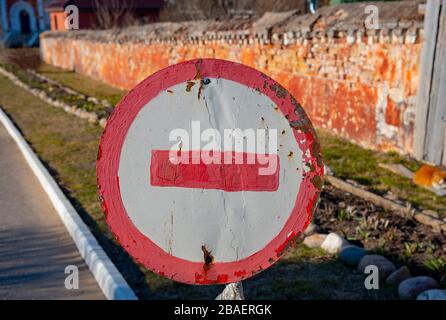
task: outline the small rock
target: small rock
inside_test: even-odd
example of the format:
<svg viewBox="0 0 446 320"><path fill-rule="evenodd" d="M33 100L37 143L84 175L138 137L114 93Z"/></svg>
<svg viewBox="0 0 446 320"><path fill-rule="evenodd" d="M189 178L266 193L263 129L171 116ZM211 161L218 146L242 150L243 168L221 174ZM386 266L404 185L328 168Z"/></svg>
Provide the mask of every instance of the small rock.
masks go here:
<svg viewBox="0 0 446 320"><path fill-rule="evenodd" d="M90 113L89 112L84 110L80 110L80 113L78 115L81 119L85 119L88 120L90 116Z"/></svg>
<svg viewBox="0 0 446 320"><path fill-rule="evenodd" d="M324 167L324 171L325 175L332 176L334 175L333 170L329 167L326 165Z"/></svg>
<svg viewBox="0 0 446 320"><path fill-rule="evenodd" d="M103 128L105 128L107 123L107 119L105 118L101 118L99 122L100 126Z"/></svg>
<svg viewBox="0 0 446 320"><path fill-rule="evenodd" d="M417 300L446 300L446 290L435 289L431 289L426 291L425 291L418 295Z"/></svg>
<svg viewBox="0 0 446 320"><path fill-rule="evenodd" d="M98 123L98 117L95 113L91 112L90 111L88 118L89 123L95 124Z"/></svg>
<svg viewBox="0 0 446 320"><path fill-rule="evenodd" d="M304 234L306 236L308 236L320 231L319 225L318 227L316 224L312 223L311 222L305 231Z"/></svg>
<svg viewBox="0 0 446 320"><path fill-rule="evenodd" d="M358 265L358 271L364 273L366 267L370 265L374 265L378 268L379 272L379 279L382 280L386 279L389 275L393 273L396 269L395 265L390 261L384 257L379 255L365 255L360 261Z"/></svg>
<svg viewBox="0 0 446 320"><path fill-rule="evenodd" d="M423 276L416 277L407 279L400 283L398 290L399 295L400 299L405 300L411 300L415 299L418 295L424 291L437 288L438 284L436 280L430 277Z"/></svg>
<svg viewBox="0 0 446 320"><path fill-rule="evenodd" d="M87 101L91 102L95 104L99 104L99 100L97 98L93 97L88 97Z"/></svg>
<svg viewBox="0 0 446 320"><path fill-rule="evenodd" d="M394 286L398 285L403 281L411 277L411 275L409 269L408 270L407 266L404 266L395 271L391 274L389 276L386 280L386 284L390 285L394 285Z"/></svg>
<svg viewBox="0 0 446 320"><path fill-rule="evenodd" d="M342 237L335 233L330 233L326 238L321 245L321 248L328 252L328 253L335 254L340 252L345 246L349 245L347 241Z"/></svg>
<svg viewBox="0 0 446 320"><path fill-rule="evenodd" d="M344 263L347 265L351 266L356 267L361 259L368 253L365 249L355 246L345 246L341 251L339 255L339 259Z"/></svg>
<svg viewBox="0 0 446 320"><path fill-rule="evenodd" d="M327 235L325 234L319 234L318 233L305 237L304 241L303 239L303 244L310 248L319 248L325 240L327 237Z"/></svg>

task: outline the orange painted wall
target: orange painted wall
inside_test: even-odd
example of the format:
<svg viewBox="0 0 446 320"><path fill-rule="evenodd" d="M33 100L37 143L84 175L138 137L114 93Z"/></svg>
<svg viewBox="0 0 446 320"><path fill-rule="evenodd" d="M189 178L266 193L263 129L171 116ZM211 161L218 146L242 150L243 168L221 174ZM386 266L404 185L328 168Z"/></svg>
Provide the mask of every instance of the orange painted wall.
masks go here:
<svg viewBox="0 0 446 320"><path fill-rule="evenodd" d="M380 150L394 150L401 153L412 153L415 110L415 103L419 78L419 62L422 43L418 40L410 43L361 39L350 44L346 38L302 40L292 44L262 44L258 42L251 43L233 44L228 41L189 42L182 45L171 43L154 43L146 44L137 42L111 43L90 40L86 37L77 39L45 36L41 40L42 57L47 63L84 74L123 89L130 89L146 77L166 66L182 61L202 57L219 58L243 63L264 72L285 86L303 106L316 126L330 131L365 147Z"/></svg>
<svg viewBox="0 0 446 320"><path fill-rule="evenodd" d="M65 27L65 22L66 14L63 12L51 12L50 14L51 30L54 31L67 31Z"/></svg>

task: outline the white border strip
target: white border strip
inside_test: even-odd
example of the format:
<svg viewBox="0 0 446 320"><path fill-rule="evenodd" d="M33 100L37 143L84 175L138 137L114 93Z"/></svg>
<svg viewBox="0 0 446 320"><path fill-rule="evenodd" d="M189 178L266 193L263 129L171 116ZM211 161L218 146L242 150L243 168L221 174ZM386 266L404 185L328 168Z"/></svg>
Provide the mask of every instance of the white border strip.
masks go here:
<svg viewBox="0 0 446 320"><path fill-rule="evenodd" d="M99 244L89 229L82 220L75 209L61 190L56 182L27 143L23 137L0 106L0 121L17 144L24 157L49 197L53 205L75 243L79 251L106 297L111 300L138 300L135 294Z"/></svg>

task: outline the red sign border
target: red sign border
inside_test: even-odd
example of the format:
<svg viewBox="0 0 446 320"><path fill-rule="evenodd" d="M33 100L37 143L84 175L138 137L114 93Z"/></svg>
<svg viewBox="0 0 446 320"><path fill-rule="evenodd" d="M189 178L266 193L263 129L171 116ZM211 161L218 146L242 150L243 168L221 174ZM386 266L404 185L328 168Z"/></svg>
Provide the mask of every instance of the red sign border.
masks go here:
<svg viewBox="0 0 446 320"><path fill-rule="evenodd" d="M310 222L321 189L323 174L323 165L320 152L320 146L310 121L302 108L288 92L275 81L262 73L250 67L230 61L215 59L196 59L172 65L153 74L140 83L123 98L110 116L100 141L97 164L97 179L102 208L106 216L106 221L116 238L125 250L140 263L152 271L176 281L191 284L221 284L237 282L250 277L274 264L286 250L306 228ZM121 198L118 171L121 151L127 132L141 108L161 92L177 84L204 78L222 78L240 83L267 95L280 109L292 126L297 143L301 150L308 170L304 174L292 212L280 233L261 250L239 261L207 263L201 262L193 262L170 255L139 231L130 219L125 209Z"/></svg>

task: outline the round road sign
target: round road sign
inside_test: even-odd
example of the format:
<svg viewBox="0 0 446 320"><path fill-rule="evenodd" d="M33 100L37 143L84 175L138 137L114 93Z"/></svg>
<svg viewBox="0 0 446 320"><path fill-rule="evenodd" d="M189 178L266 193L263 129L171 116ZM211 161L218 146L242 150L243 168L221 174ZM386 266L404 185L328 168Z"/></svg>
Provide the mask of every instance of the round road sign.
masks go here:
<svg viewBox="0 0 446 320"><path fill-rule="evenodd" d="M259 71L237 63L213 59L199 59L173 65L150 76L129 93L119 104L110 117L101 140L97 164L99 191L108 225L122 246L139 262L154 272L177 281L192 284L221 284L235 282L245 279L271 266L308 226L321 189L323 174L323 165L318 141L311 123L299 103L279 84Z"/></svg>

